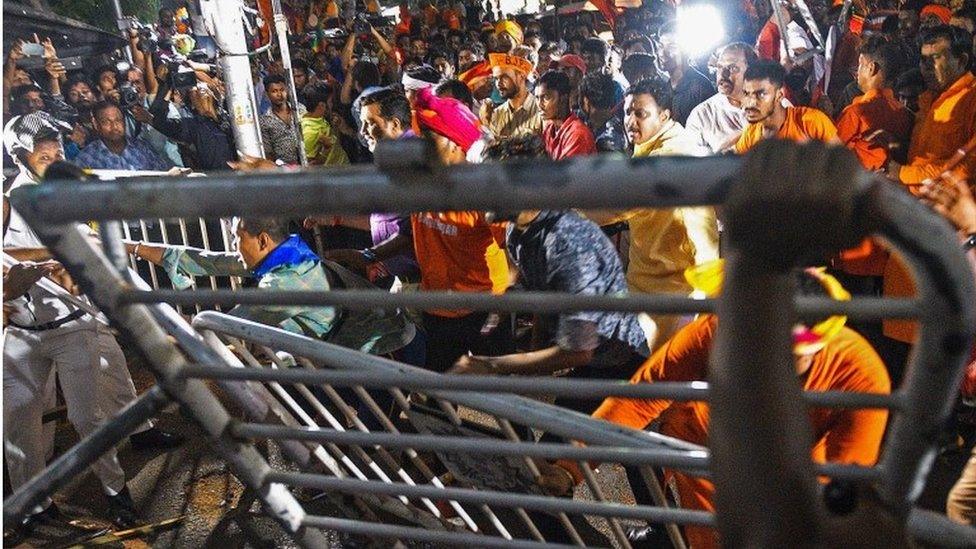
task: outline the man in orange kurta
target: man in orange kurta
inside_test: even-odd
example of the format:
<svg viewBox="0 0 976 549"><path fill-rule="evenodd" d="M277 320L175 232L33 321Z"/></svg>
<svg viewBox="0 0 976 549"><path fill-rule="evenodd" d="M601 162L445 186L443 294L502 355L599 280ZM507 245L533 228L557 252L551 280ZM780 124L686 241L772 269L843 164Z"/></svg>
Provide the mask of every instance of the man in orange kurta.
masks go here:
<svg viewBox="0 0 976 549"><path fill-rule="evenodd" d="M855 332L845 327L820 350L797 360L798 379L805 391L845 391L884 394L890 393L890 383L885 367L868 342ZM887 419L887 411L876 409L832 409L810 408L810 418L815 437L811 450L812 459L817 463L832 462L870 466L876 462ZM642 430L655 420L660 421L660 433L702 445L708 445L709 408L704 402L607 398L593 415L610 422ZM718 320L710 315L701 317L684 327L666 344L655 352L631 379L631 383L652 383L662 381L701 381L707 378L710 351ZM675 486L680 506L684 508L713 511L714 485L707 480L675 471L666 471L667 480ZM718 547L717 532L706 527L685 527L685 533L691 548Z"/></svg>
<svg viewBox="0 0 976 549"><path fill-rule="evenodd" d="M976 77L970 72L972 35L963 29L943 25L926 30L922 37L920 68L928 89L919 97L919 106L908 154L908 162L904 166L890 159L886 170L890 178L907 186L916 195L926 180L937 179L946 169L946 164L976 133ZM916 338L917 322L908 320L885 320L884 324L885 348L882 352L896 382L901 376L905 361ZM889 297L909 297L915 295L915 288L908 270L900 261L892 260L887 263L884 275L884 296ZM976 154L971 153L952 170L956 176L972 181L976 171Z"/></svg>
<svg viewBox="0 0 976 549"><path fill-rule="evenodd" d="M908 163L903 165L891 160L886 167L889 176L910 187L920 185L924 180L936 178L944 171L946 162L976 133L976 78L969 70L972 60L972 35L963 29L945 25L926 30L922 39L920 68L928 89L919 97L919 107L908 153ZM976 155L971 155L958 166L961 176L968 179L976 173Z"/></svg>
<svg viewBox="0 0 976 549"><path fill-rule="evenodd" d="M838 136L845 146L853 151L866 171L875 171L884 168L892 157L890 144L902 147L909 142L914 116L895 97L890 85L891 80L897 73L897 61L899 53L896 46L879 36L872 36L865 40L859 51L856 79L862 95L857 97L840 115L837 120ZM859 277L880 277L883 273L888 255L886 250L871 239L865 239L860 246L842 252L833 265L848 274Z"/></svg>
<svg viewBox="0 0 976 549"><path fill-rule="evenodd" d="M760 60L749 65L744 77L742 106L749 124L744 130L735 147L735 153L743 154L764 139L775 138L801 142L812 140L817 140L829 143L838 143L837 131L832 121L822 112L816 109L804 107L783 107L785 69L776 62Z"/></svg>

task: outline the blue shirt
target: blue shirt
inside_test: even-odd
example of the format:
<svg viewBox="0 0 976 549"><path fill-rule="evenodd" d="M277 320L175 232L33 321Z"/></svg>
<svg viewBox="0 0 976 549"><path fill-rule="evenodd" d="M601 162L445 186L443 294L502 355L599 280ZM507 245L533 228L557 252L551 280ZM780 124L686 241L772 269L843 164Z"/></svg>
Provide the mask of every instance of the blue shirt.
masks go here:
<svg viewBox="0 0 976 549"><path fill-rule="evenodd" d="M627 285L623 266L613 245L596 224L571 211L544 211L522 231L510 222L507 234L508 251L518 268L522 286L529 291L555 291L579 295L627 295ZM648 356L648 349L643 331L634 313L603 311L580 311L560 314L554 318L547 315L542 318L542 332L551 342L568 351L594 351L594 357L588 367L601 369L614 367L625 363L635 355Z"/></svg>
<svg viewBox="0 0 976 549"><path fill-rule="evenodd" d="M138 138L127 138L126 146L120 155L116 154L109 150L101 139L97 139L88 144L78 155L75 159L75 163L82 168L114 170L159 171L168 170L171 166L157 155L144 141Z"/></svg>

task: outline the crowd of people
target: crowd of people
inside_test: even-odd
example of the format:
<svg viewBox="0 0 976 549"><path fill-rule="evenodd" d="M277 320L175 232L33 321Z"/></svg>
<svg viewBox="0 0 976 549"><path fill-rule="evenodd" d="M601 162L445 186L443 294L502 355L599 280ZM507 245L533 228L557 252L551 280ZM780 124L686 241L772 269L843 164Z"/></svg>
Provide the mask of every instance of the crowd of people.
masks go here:
<svg viewBox="0 0 976 549"><path fill-rule="evenodd" d="M335 166L372 163L381 141L424 139L442 165L600 155L636 158L744 154L764 140L815 141L849 149L863 167L925 202L953 225L971 262L976 265L976 207L972 192L976 167L976 4L969 0L823 2L730 2L723 4L724 44L694 56L680 11L696 3L646 0L642 7L558 16L506 15L476 1L401 3L395 19L383 18L375 1L345 9L330 0L289 8L291 70L272 49L251 59L264 159L243 153L236 144L222 76L184 16L187 10L161 10L152 34L130 29L130 61L69 74L49 38L12 44L4 68L5 166L17 168L4 191L54 178L88 179L99 170L167 172L278 169L288 165ZM301 220L237 219L235 251L221 252L129 241L128 253L162 267L177 288L188 287L195 275L253 276L259 288L321 290L356 288L501 293L515 289L594 295L637 293L714 294L722 283L721 216L711 207L614 211L569 211L374 213L366 218L310 216ZM514 323L493 313L450 310L362 314L328 307L238 306L232 314L447 374L554 375L652 382L705 380L716 318L598 312L522 317ZM82 436L135 396L118 344L109 330L84 308L66 303L42 278L71 286L29 226L4 202L4 250L20 263L5 269L4 436L9 479L15 489L43 468L48 447L40 418L54 395L55 368L72 423ZM888 393L900 384L917 334L916 322L896 321L848 323L834 316L794 331L797 377L805 389ZM795 273L803 293L846 299L849 295L907 297L916 292L909 271L898 255L871 238ZM704 403L622 400L557 399L555 404L641 430L654 423L661 432L696 443L707 444L708 411ZM872 466L878 458L888 418L884 410L823 410L814 414L813 460ZM119 525L137 521L114 451L95 465ZM976 456L948 499L948 515L964 523L976 524ZM682 507L712 510L713 487L707 480L670 472ZM179 441L149 425L132 442L167 448ZM693 548L718 545L712 528L684 529ZM571 486L582 479L576 466L559 462L545 470ZM44 69L27 72L17 62L40 47ZM49 502L39 507L20 532L57 511ZM258 25L253 45L269 41L269 30ZM532 324L530 338L512 327ZM97 395L88 390L92 377L100 379Z"/></svg>

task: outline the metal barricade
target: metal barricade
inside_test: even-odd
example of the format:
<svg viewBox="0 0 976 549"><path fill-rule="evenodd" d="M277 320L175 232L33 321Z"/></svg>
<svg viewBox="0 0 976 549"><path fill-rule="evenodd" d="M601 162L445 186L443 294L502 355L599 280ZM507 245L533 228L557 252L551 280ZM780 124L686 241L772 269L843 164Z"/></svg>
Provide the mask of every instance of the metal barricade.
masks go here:
<svg viewBox="0 0 976 549"><path fill-rule="evenodd" d="M159 387L69 451L71 467L52 467L4 501L4 519L13 520L121 438L124 426L157 410L161 393L176 401L203 429L232 470L300 546L326 547L325 529L359 536L475 547L630 546L624 528L646 522L665 525L675 547L683 546L679 525L715 526L730 545L767 545L799 530L813 544L843 545L842 541L891 532L864 532L855 519L877 512L891 519L896 537L902 527L925 539L947 544L971 542L973 534L912 510L937 448L933 434L947 417L976 321L976 296L971 275L945 223L892 185L860 176L847 189L865 223L854 227L850 217L817 228L841 231L851 241L870 227L896 247L914 268L919 298L910 300L855 299L849 302L792 298L782 273L751 261L750 243L733 239L725 292L720 300L697 300L667 295L591 296L527 293L498 296L425 292L406 294L345 290L323 293L240 290L149 290L130 274L119 222L102 223L103 248L96 248L68 222L75 220L202 218L474 209L673 207L724 203L727 195L744 200L736 190L741 158L625 160L587 158L558 163L477 165L404 171L363 168L293 174L230 175L198 181L146 180L15 191L12 202L118 330L139 350L155 373ZM738 372L775 370L776 352L760 353L746 366L742 349L728 344L731 339L776 349L790 318L842 313L856 319L919 318L922 332L904 384L890 395L809 392L801 397L813 406L889 408L893 414L878 466L813 465L808 454L774 446L783 434L768 424L794 425L805 412L787 399L800 395L795 382L781 394L758 393L752 397L777 415L743 419L728 402L736 384L676 383L634 385L588 380L445 376L212 311L198 313L190 326L170 305L301 304L346 307L409 307L552 313L577 310L649 311L676 314L711 311L735 321L720 323L716 355ZM719 426L712 434L712 451L684 441L613 425L523 395L582 395L712 401ZM717 515L669 506L653 470L656 466L709 476L718 486ZM638 467L655 505L639 505L609 495L589 464L600 462ZM873 495L842 521L830 515L816 486L816 476L852 482ZM585 482L573 498L552 496L537 485L547 462L558 458L579 464ZM352 503L346 516L310 515L288 488L315 488L331 499L345 493ZM275 441L299 472L273 470L253 444L264 439ZM786 475L805 489L781 496L760 483ZM212 380L246 417L242 421L232 418L203 381ZM536 442L523 439L531 430L544 431L569 442ZM730 494L757 500L739 508L728 504ZM770 333L741 328L759 320L769 321ZM728 473L747 458L749 475ZM759 283L774 300L754 300ZM378 395L392 402L396 416L381 408ZM755 459L756 448L770 451L777 459ZM796 508L764 507L773 501L791 503ZM796 530L796 512L810 523Z"/></svg>

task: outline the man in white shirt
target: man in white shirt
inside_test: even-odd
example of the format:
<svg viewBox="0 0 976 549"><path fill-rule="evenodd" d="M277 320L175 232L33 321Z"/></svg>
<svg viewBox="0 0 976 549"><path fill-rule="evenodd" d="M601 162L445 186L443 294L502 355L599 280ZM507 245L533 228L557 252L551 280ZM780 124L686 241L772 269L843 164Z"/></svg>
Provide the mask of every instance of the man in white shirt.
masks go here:
<svg viewBox="0 0 976 549"><path fill-rule="evenodd" d="M714 155L732 149L747 123L741 104L743 93L744 74L748 65L756 60L757 56L751 45L741 42L734 42L723 47L715 64L717 93L694 108L688 117L686 129L697 136L699 146L706 148Z"/></svg>
<svg viewBox="0 0 976 549"><path fill-rule="evenodd" d="M11 485L15 489L43 470L51 433L41 428L41 416L54 394L54 367L57 372L68 410L68 418L82 438L137 397L122 352L111 333L85 310L61 300L55 293L34 284L25 294L4 304L11 306L3 347L3 375L4 449ZM52 165L63 159L60 128L51 116L42 112L12 119L4 130L4 144L20 171L10 190L38 183ZM109 518L120 528L131 527L139 522L126 486L125 475L112 448L91 465L107 496ZM20 260L19 254L46 254L43 243L12 207L4 221L3 250ZM38 504L29 517L5 534L5 543L29 533L37 522L58 516L58 511L50 499ZM146 424L130 437L134 447L174 447L180 439Z"/></svg>

